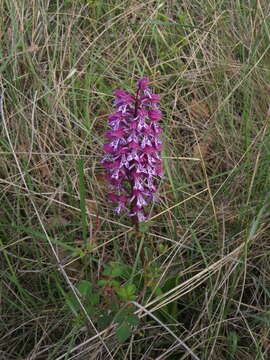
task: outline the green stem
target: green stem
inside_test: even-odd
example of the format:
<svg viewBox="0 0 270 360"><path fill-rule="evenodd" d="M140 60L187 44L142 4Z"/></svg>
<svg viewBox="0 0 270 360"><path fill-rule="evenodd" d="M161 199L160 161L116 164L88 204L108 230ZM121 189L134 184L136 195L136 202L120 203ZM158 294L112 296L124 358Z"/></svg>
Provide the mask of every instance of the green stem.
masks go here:
<svg viewBox="0 0 270 360"><path fill-rule="evenodd" d="M145 236L146 235L142 234L141 240L140 242L138 251L136 256L134 265L133 267L131 276L130 281L132 283L135 276L136 270L138 266L138 264L141 254L142 249L144 242Z"/></svg>

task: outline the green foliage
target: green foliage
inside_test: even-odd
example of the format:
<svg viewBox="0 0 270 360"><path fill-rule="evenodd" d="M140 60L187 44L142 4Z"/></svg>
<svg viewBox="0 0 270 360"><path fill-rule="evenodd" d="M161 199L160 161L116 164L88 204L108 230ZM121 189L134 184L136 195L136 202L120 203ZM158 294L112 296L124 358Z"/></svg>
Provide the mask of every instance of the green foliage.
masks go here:
<svg viewBox="0 0 270 360"><path fill-rule="evenodd" d="M148 222L143 222L139 223L139 231L143 233L147 233L149 231L151 224Z"/></svg>
<svg viewBox="0 0 270 360"><path fill-rule="evenodd" d="M130 336L132 332L131 333L131 328L129 324L125 322L123 322L116 330L116 335L119 342L120 343L124 343Z"/></svg>
<svg viewBox="0 0 270 360"><path fill-rule="evenodd" d="M119 342L122 343L126 341L130 336L132 333L132 328L133 326L137 326L139 323L139 318L133 313L135 308L131 306L127 306L119 311L116 315L115 318L115 322L119 323L118 324L116 331L116 335Z"/></svg>
<svg viewBox="0 0 270 360"><path fill-rule="evenodd" d="M92 284L89 281L83 280L76 285L77 294L82 304L85 308L88 314L91 316L93 315L100 304L100 293L96 292L93 288ZM82 309L79 302L76 297L71 290L66 297L66 301L68 306L77 317L75 320L76 324L79 325L84 321L84 316L80 314Z"/></svg>
<svg viewBox="0 0 270 360"><path fill-rule="evenodd" d="M134 307L124 305L137 298L136 293L136 285L128 283L121 285L120 281L115 280L125 273L128 267L124 264L115 262L110 262L110 264L106 265L103 274L106 278L98 280L97 286L93 286L91 282L84 280L80 281L76 286L77 293L84 308L97 326L102 329L114 322L118 324L116 332L117 339L121 343L125 342L129 337L132 332L132 327L137 326L139 322L138 318L134 313ZM74 325L81 326L86 320L81 308L81 306L75 295L71 291L65 296L67 305L75 316Z"/></svg>
<svg viewBox="0 0 270 360"><path fill-rule="evenodd" d="M135 296L136 288L134 284L127 284L121 287L117 288L116 287L116 292L121 300L126 301L131 301L136 299L136 294Z"/></svg>
<svg viewBox="0 0 270 360"><path fill-rule="evenodd" d="M230 359L234 359L237 350L239 338L236 332L232 331L228 333L228 341L230 349L229 353Z"/></svg>
<svg viewBox="0 0 270 360"><path fill-rule="evenodd" d="M111 278L119 277L123 276L126 272L128 267L125 265L121 263L115 262L110 262L110 264L109 265L105 265L105 269L104 269L103 274L104 276L113 277Z"/></svg>

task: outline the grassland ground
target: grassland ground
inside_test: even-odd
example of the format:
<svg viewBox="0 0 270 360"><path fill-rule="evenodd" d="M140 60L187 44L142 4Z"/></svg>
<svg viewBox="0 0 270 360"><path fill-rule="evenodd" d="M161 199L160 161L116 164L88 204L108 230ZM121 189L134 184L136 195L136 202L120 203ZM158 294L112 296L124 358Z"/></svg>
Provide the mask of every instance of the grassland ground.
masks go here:
<svg viewBox="0 0 270 360"><path fill-rule="evenodd" d="M268 0L152 0L148 1L132 0L62 0L0 0L0 87L1 91L0 134L0 358L4 360L116 359L123 360L179 360L189 359L212 360L270 360L270 262L270 205L270 110L270 6ZM155 92L161 94L162 121L164 149L162 153L166 176L159 186L160 199L153 207L151 220L145 224L140 235L133 231L129 217L115 214L107 198L108 188L100 162L108 116L112 111L113 90L131 91L141 76L148 76Z"/></svg>

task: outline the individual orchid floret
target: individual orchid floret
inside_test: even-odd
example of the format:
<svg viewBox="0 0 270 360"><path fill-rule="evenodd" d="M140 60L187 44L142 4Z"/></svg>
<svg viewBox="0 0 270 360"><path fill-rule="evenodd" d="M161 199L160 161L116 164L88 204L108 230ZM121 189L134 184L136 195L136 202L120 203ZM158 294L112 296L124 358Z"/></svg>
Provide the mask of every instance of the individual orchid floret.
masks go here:
<svg viewBox="0 0 270 360"><path fill-rule="evenodd" d="M105 154L101 162L107 173L107 178L112 192L108 196L109 200L117 204L115 210L118 214L123 211L129 211L129 216L134 216L137 222L146 221L148 216L146 209L149 204L155 200L157 188L157 179L163 177L162 161L159 154L162 149L162 143L159 137L162 133L162 129L157 125L162 116L158 103L160 99L159 95L153 93L149 87L149 79L146 76L137 82L137 90L135 96L122 90L116 90L114 94L116 98L114 102L115 112L108 116L110 130L104 134L108 141L103 147Z"/></svg>

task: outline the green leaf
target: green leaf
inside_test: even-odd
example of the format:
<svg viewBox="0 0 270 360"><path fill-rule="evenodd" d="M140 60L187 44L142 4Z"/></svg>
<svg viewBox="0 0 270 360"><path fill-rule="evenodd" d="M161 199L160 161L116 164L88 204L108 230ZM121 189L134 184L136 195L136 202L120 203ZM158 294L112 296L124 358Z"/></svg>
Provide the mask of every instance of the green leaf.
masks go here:
<svg viewBox="0 0 270 360"><path fill-rule="evenodd" d="M98 305L100 302L100 295L98 293L94 294L92 293L90 297L87 299L90 303L92 305Z"/></svg>
<svg viewBox="0 0 270 360"><path fill-rule="evenodd" d="M124 315L120 310L120 312L116 314L114 321L119 324L123 323L125 320L126 316L124 316Z"/></svg>
<svg viewBox="0 0 270 360"><path fill-rule="evenodd" d="M85 254L81 248L80 248L76 249L76 250L72 252L72 257L78 257L82 258L86 255Z"/></svg>
<svg viewBox="0 0 270 360"><path fill-rule="evenodd" d="M109 309L114 313L118 312L119 310L119 304L113 302L113 303L109 305Z"/></svg>
<svg viewBox="0 0 270 360"><path fill-rule="evenodd" d="M66 300L67 304L71 310L77 317L78 314L77 313L80 308L80 305L78 301L77 300L74 295L70 294L69 293L66 297Z"/></svg>
<svg viewBox="0 0 270 360"><path fill-rule="evenodd" d="M137 315L133 314L129 314L127 318L127 320L128 324L133 325L138 325L140 320L139 319Z"/></svg>
<svg viewBox="0 0 270 360"><path fill-rule="evenodd" d="M131 325L138 325L139 321L139 320L138 316L134 314L135 308L134 310L133 306L127 306L123 308L116 314L114 321L120 324L125 322Z"/></svg>
<svg viewBox="0 0 270 360"><path fill-rule="evenodd" d="M124 343L130 336L132 332L130 325L126 323L122 323L116 330L116 336L119 343Z"/></svg>
<svg viewBox="0 0 270 360"><path fill-rule="evenodd" d="M97 322L98 323L98 327L103 329L104 328L108 327L111 323L113 319L113 316L107 315L104 315L100 316Z"/></svg>
<svg viewBox="0 0 270 360"><path fill-rule="evenodd" d="M163 293L161 288L159 287L158 286L155 290L155 295L157 296L161 296Z"/></svg>
<svg viewBox="0 0 270 360"><path fill-rule="evenodd" d="M128 284L116 289L116 291L119 297L123 300L128 301L135 300L136 298L136 296L134 294L136 290L136 288L134 284Z"/></svg>
<svg viewBox="0 0 270 360"><path fill-rule="evenodd" d="M123 271L123 269L119 266L114 266L112 269L111 276L113 277L117 277L122 275Z"/></svg>
<svg viewBox="0 0 270 360"><path fill-rule="evenodd" d="M85 297L89 296L92 292L92 286L90 282L86 280L82 280L76 287L78 291L79 291L81 295Z"/></svg>
<svg viewBox="0 0 270 360"><path fill-rule="evenodd" d="M91 305L89 305L85 307L87 314L92 315L90 316L95 315L96 311L96 309Z"/></svg>
<svg viewBox="0 0 270 360"><path fill-rule="evenodd" d="M134 294L136 290L136 286L133 284L128 284L126 287L128 294L130 295Z"/></svg>
<svg viewBox="0 0 270 360"><path fill-rule="evenodd" d="M111 266L107 265L104 267L104 270L102 274L105 276L109 276L110 277L112 276L112 272L113 270Z"/></svg>
<svg viewBox="0 0 270 360"><path fill-rule="evenodd" d="M119 288L118 287L120 286L120 282L115 280L111 280L110 282L111 286Z"/></svg>
<svg viewBox="0 0 270 360"><path fill-rule="evenodd" d="M230 331L228 335L228 341L230 348L230 353L231 359L233 359L235 355L237 350L238 344L239 339L237 333L233 331Z"/></svg>
<svg viewBox="0 0 270 360"><path fill-rule="evenodd" d="M139 231L143 233L148 232L150 228L150 223L148 222L140 222L139 225Z"/></svg>
<svg viewBox="0 0 270 360"><path fill-rule="evenodd" d="M105 266L105 268L103 272L103 275L113 277L118 277L122 275L125 270L125 266L124 268L123 264L115 262L110 262L110 265Z"/></svg>
<svg viewBox="0 0 270 360"><path fill-rule="evenodd" d="M127 318L129 314L129 312L127 308L122 308L116 315L114 321L115 319L115 322L119 323L119 324L124 322Z"/></svg>
<svg viewBox="0 0 270 360"><path fill-rule="evenodd" d="M99 286L103 286L107 285L108 281L103 279L101 280L99 280L97 284Z"/></svg>

